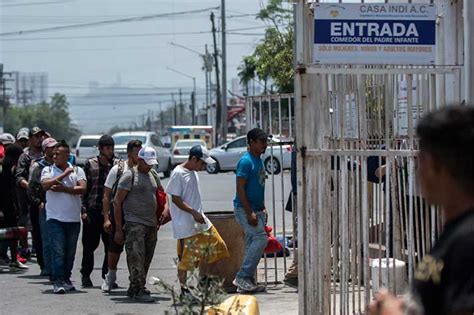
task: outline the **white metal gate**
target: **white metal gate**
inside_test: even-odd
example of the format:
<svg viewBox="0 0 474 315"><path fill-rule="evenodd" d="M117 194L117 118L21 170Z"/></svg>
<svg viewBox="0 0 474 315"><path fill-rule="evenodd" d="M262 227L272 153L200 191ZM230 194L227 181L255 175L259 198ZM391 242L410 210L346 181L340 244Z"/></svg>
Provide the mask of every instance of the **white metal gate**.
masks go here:
<svg viewBox="0 0 474 315"><path fill-rule="evenodd" d="M269 212L268 225L272 226L274 235L293 240L293 253L296 245L296 230L294 226L296 214L296 200L292 201L293 211L289 212L285 210L292 187L290 179L291 165L291 155L294 143L294 94L273 94L271 95L254 96L246 98L246 121L247 131L257 127L263 129L271 135L273 140L269 143L268 153L264 158L264 165L267 171L268 177L266 184L266 198L265 203ZM266 283L275 284L280 283L290 264L287 255L281 257L265 257L263 262L264 266L261 272Z"/></svg>
<svg viewBox="0 0 474 315"><path fill-rule="evenodd" d="M442 221L438 209L425 203L420 194L415 174L418 143L415 132L416 125L422 114L437 108L461 102L462 67L457 65L443 66L384 66L338 65L318 66L311 64L313 29L311 6L300 0L295 7L296 25L296 48L297 72L295 80L295 133L298 140L298 206L299 280L299 314L360 314L364 312L375 290L382 285L388 286L394 294L402 294L412 277L415 265L431 248L441 229ZM401 272L396 274L396 268L378 268L384 263L401 263Z"/></svg>

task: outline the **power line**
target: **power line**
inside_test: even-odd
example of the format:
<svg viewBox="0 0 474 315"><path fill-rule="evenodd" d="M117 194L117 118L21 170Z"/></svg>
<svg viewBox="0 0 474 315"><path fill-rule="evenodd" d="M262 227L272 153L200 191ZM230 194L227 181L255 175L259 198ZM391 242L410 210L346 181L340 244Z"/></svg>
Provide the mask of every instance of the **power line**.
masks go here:
<svg viewBox="0 0 474 315"><path fill-rule="evenodd" d="M212 7L198 10L176 12L159 14L149 15L127 18L101 21L86 23L69 25L65 26L59 26L47 28L38 29L21 31L8 32L4 33L0 33L0 36L23 35L27 34L47 32L81 28L86 27L91 27L107 25L119 23L133 22L137 22L146 21L169 16L177 15L194 14L218 9L220 7Z"/></svg>

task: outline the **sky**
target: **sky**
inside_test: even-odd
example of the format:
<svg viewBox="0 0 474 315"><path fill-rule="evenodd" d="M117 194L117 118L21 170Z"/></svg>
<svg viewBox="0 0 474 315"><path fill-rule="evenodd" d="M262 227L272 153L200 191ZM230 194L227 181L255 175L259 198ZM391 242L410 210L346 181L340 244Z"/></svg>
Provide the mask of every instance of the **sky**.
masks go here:
<svg viewBox="0 0 474 315"><path fill-rule="evenodd" d="M181 0L47 0L0 0L0 60L6 71L48 72L49 94L64 93L72 100L88 92L90 81L105 87L115 85L142 88L181 88L191 90L193 80L167 69L171 68L195 77L198 90L204 90L205 81L201 58L195 53L169 44L173 42L203 53L205 44L213 48L210 17L210 12L214 11L217 17L216 22L220 24L220 0L199 1ZM252 53L255 46L263 36L265 24L254 17L266 0L226 0L227 34L228 87L237 75L237 69L243 57ZM86 27L77 27L61 30L8 35L1 34L47 28L162 14L188 12L180 15L164 16L144 21L115 23ZM81 111L76 108L73 119L81 126L92 114L107 119L102 110L93 111L89 108L87 115L81 115ZM133 120L146 109L139 112L131 111L130 116ZM220 35L217 42L220 49Z"/></svg>

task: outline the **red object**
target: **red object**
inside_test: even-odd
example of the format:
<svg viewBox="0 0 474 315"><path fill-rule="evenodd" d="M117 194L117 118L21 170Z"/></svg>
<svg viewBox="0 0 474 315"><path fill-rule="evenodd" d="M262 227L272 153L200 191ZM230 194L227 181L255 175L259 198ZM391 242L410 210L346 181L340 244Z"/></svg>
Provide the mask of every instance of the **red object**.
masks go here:
<svg viewBox="0 0 474 315"><path fill-rule="evenodd" d="M5 155L5 149L3 145L1 143L0 146L0 159L3 159Z"/></svg>
<svg viewBox="0 0 474 315"><path fill-rule="evenodd" d="M18 254L17 255L17 261L23 264L27 263L27 259L22 257Z"/></svg>
<svg viewBox="0 0 474 315"><path fill-rule="evenodd" d="M157 209L156 211L159 224L160 225L164 225L170 221L171 221L171 216L169 211L169 207L166 212L165 210L165 206L167 201L167 194L163 191L157 190L156 195L157 205Z"/></svg>
<svg viewBox="0 0 474 315"><path fill-rule="evenodd" d="M272 227L268 226L265 226L265 230L267 234L268 238L267 246L263 252L267 254L280 252L283 248L279 241L271 234L272 230Z"/></svg>
<svg viewBox="0 0 474 315"><path fill-rule="evenodd" d="M10 228L6 228L0 229L0 240L16 240L22 238L26 238L27 234L27 229L24 227L8 227Z"/></svg>

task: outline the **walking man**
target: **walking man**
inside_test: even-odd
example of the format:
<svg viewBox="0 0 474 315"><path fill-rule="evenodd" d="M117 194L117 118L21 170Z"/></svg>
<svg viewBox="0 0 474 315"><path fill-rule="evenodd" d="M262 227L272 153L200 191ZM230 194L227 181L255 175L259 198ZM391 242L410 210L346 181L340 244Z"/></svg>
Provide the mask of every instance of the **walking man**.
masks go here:
<svg viewBox="0 0 474 315"><path fill-rule="evenodd" d="M42 146L44 157L34 162L31 168L28 184L28 189L27 189L31 205L38 208L39 212L39 224L40 228L43 257L43 266L40 275L51 277L51 255L49 237L46 224L46 209L45 211L46 195L41 184L41 178L42 170L46 167L50 167L53 163L54 149L57 143L55 139L51 138L47 138L42 142Z"/></svg>
<svg viewBox="0 0 474 315"><path fill-rule="evenodd" d="M150 147L143 147L138 154L138 165L126 171L119 180L117 193L114 202L115 225L116 229L114 237L116 243L120 245L125 243L125 248L127 256L127 264L129 271L130 286L127 292L128 296L140 302L154 302L154 299L150 296L150 292L145 286L147 273L153 257L157 239L158 223L156 211L157 206L156 193L158 188L158 184L154 176L150 172L153 167L158 164L155 150ZM122 229L122 212L124 217L125 222Z"/></svg>
<svg viewBox="0 0 474 315"><path fill-rule="evenodd" d="M412 286L413 304L385 292L379 293L369 307L369 314L406 314L407 305L411 314L474 314L474 308L474 153L472 145L474 141L474 108L470 106L449 106L426 115L420 122L417 128L420 146L417 173L423 196L428 203L440 206L446 222L442 234L429 254L425 256L416 269Z"/></svg>
<svg viewBox="0 0 474 315"><path fill-rule="evenodd" d="M258 128L254 128L248 132L247 136L248 148L248 152L243 155L238 163L236 170L236 195L234 200L235 216L237 221L243 228L245 235L245 254L241 267L232 283L237 287L238 292L258 292L266 289L262 286L258 286L255 277L257 267L261 257L267 244L267 235L264 228L267 220L267 215L264 203L265 182L266 176L261 155L265 152L267 147L268 135L262 130Z"/></svg>
<svg viewBox="0 0 474 315"><path fill-rule="evenodd" d="M226 245L216 229L209 220L204 213L202 203L199 182L199 178L197 172L203 170L206 164L217 163L209 156L209 152L203 146L197 145L190 149L188 160L184 163L179 165L174 169L167 187L166 192L171 195L172 201L170 206L172 221L174 238L177 239L178 265L178 276L180 283L182 296L191 295L186 286L187 272L196 268L202 259L207 263L213 263L221 259L229 256ZM205 252L202 249L203 245L209 249Z"/></svg>
<svg viewBox="0 0 474 315"><path fill-rule="evenodd" d="M54 283L53 291L57 294L63 294L67 291L74 291L75 289L71 281L71 276L80 228L81 212L81 200L80 196L86 192L86 177L83 170L68 163L70 148L63 140L54 147L54 164L50 166L46 167L42 170L41 181L43 188L46 192L46 206L47 229L50 236L50 240L52 259L52 280Z"/></svg>
<svg viewBox="0 0 474 315"><path fill-rule="evenodd" d="M40 127L35 127L30 130L29 137L29 146L20 157L16 170L16 178L18 199L20 210L19 225L25 227L28 222L28 216L30 217L32 228L32 235L33 247L37 256L37 261L41 269L44 269L42 250L42 246L39 222L39 212L38 207L30 203L27 192L28 182L31 167L33 162L38 159L42 158L42 141L46 138L46 133ZM28 244L26 239L21 240L22 250L20 254L29 259ZM25 135L25 130L21 132Z"/></svg>
<svg viewBox="0 0 474 315"><path fill-rule="evenodd" d="M104 246L104 257L102 265L102 275L103 280L108 271L107 255L109 242L109 234L103 230L104 218L102 214L103 202L102 204L104 185L105 181L110 170L118 160L114 154L114 141L112 137L108 135L102 135L98 141L99 151L99 155L88 159L85 164L84 169L88 185L86 193L82 200L83 206L82 210L83 230L82 234L83 254L81 268L81 277L82 287L88 288L93 286L90 276L94 268L94 252L99 245L101 239Z"/></svg>
<svg viewBox="0 0 474 315"><path fill-rule="evenodd" d="M117 287L116 278L117 267L123 248L123 243L119 244L115 242L116 221L112 202L116 194L118 184L121 177L128 169L131 169L138 164L138 153L142 147L142 142L139 140L131 140L127 145L127 154L128 158L127 162L123 161L119 161L110 171L107 177L104 186L103 203L103 211L104 223L103 227L105 232L109 234L109 244L107 256L108 266L108 272L101 287L103 292L110 292L112 289ZM121 221L123 224L123 213L120 213Z"/></svg>

